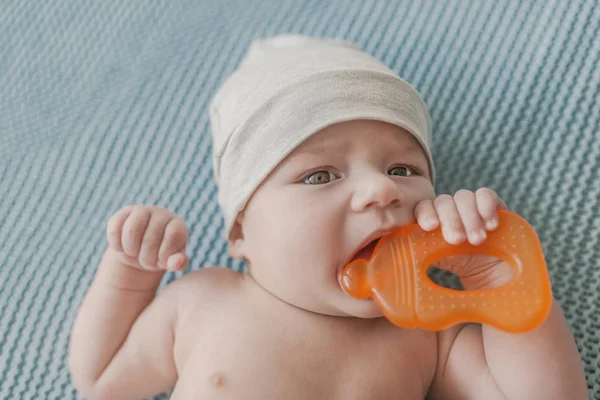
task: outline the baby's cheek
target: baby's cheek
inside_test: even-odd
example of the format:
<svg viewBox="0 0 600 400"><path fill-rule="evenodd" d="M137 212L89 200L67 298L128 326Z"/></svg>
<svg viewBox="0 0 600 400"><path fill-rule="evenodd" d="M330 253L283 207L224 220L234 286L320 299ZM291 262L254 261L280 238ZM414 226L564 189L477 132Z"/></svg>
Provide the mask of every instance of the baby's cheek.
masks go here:
<svg viewBox="0 0 600 400"><path fill-rule="evenodd" d="M323 235L323 230L305 230L300 228L291 232L283 238L280 238L280 245L277 250L281 256L286 258L287 263L295 265L296 267L306 271L313 271L319 269L323 269L326 262L330 257L333 251L330 237ZM314 271L309 273L314 275Z"/></svg>
<svg viewBox="0 0 600 400"><path fill-rule="evenodd" d="M414 193L411 197L415 204L423 200L434 200L436 197L435 189L430 181L423 180L415 189Z"/></svg>

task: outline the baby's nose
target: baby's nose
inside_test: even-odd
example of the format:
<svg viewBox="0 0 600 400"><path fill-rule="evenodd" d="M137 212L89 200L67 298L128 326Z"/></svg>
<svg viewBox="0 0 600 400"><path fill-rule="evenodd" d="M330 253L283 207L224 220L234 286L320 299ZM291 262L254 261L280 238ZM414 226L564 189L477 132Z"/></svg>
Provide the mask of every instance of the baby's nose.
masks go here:
<svg viewBox="0 0 600 400"><path fill-rule="evenodd" d="M377 207L382 208L392 206L399 207L404 203L405 197L398 185L391 177L386 174L378 173L369 173L362 177L362 179L356 183L356 187L352 201L352 207L353 211L358 212L362 211L370 207Z"/></svg>

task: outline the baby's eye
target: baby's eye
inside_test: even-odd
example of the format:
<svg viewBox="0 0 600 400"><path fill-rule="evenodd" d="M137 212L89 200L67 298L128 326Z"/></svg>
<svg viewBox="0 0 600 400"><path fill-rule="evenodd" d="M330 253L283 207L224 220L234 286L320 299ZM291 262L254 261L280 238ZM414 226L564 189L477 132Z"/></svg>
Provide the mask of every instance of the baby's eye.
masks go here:
<svg viewBox="0 0 600 400"><path fill-rule="evenodd" d="M412 176L415 172L416 171L412 168L407 166L393 166L388 170L388 174L390 175L397 176Z"/></svg>
<svg viewBox="0 0 600 400"><path fill-rule="evenodd" d="M326 184L337 178L334 174L329 171L325 170L321 170L313 173L306 177L304 181L305 183L313 185Z"/></svg>

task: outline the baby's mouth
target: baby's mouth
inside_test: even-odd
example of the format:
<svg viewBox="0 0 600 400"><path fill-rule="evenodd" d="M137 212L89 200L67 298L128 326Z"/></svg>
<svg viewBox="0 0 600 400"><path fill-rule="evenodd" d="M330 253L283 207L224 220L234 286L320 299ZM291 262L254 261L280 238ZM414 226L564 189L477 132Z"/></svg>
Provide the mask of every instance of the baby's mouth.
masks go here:
<svg viewBox="0 0 600 400"><path fill-rule="evenodd" d="M359 250L354 256L351 260L352 261L359 259L370 260L371 257L376 246L378 242L381 238L377 238L369 243L369 244Z"/></svg>

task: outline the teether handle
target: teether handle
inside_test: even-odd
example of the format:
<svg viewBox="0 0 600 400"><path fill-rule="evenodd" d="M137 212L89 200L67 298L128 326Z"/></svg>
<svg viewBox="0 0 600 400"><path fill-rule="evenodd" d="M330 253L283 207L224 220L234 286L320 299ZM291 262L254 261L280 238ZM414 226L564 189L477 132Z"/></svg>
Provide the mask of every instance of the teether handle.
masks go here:
<svg viewBox="0 0 600 400"><path fill-rule="evenodd" d="M476 322L494 326L505 331L520 332L529 330L537 326L546 318L551 306L551 289L545 261L540 242L533 228L520 216L508 211L499 211L500 224L498 229L488 233L488 238L481 246L475 246L465 242L457 246L446 244L440 230L428 233L416 229L406 236L414 255L415 285L415 313L419 325L426 329L438 329L463 322ZM431 281L427 275L428 266L451 255L484 254L505 260L513 269L512 279L502 286L488 289L468 291L457 291L441 287Z"/></svg>
<svg viewBox="0 0 600 400"><path fill-rule="evenodd" d="M470 244L450 245L445 241L440 230L425 232L417 225L406 227L381 239L375 249L371 260L357 260L346 266L342 273L340 282L345 292L357 298L373 298L388 319L401 327L418 327L429 330L441 330L458 323L473 322L488 324L509 332L523 332L534 328L543 322L550 310L552 297L550 283L541 246L534 230L523 218L509 211L499 211L499 228L489 233L486 241L478 247ZM511 281L497 288L469 291L458 291L442 287L431 281L427 275L427 269L438 261L451 256L466 254L485 254L500 258L508 262L514 273Z"/></svg>

